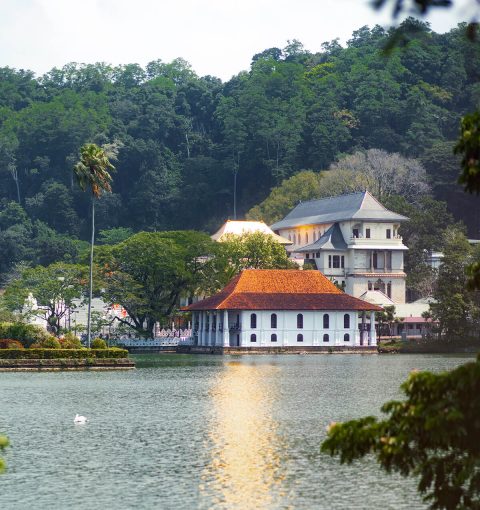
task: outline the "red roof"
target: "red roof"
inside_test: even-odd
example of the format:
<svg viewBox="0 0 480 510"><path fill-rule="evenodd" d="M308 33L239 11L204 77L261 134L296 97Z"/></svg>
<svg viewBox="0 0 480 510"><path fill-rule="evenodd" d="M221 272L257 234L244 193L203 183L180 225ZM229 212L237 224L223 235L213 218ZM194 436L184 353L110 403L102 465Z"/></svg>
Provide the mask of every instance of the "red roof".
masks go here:
<svg viewBox="0 0 480 510"><path fill-rule="evenodd" d="M383 308L346 294L339 289L319 271L311 270L258 270L250 269L243 271L229 282L219 293L184 308L188 311L203 310L219 310L223 309L238 310L332 310L379 311Z"/></svg>

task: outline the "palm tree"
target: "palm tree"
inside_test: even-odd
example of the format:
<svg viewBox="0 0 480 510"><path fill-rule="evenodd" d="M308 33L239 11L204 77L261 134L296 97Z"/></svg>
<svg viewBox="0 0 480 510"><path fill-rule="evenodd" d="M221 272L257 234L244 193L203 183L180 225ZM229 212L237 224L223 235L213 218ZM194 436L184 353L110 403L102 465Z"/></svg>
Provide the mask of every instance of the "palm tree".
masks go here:
<svg viewBox="0 0 480 510"><path fill-rule="evenodd" d="M90 265L88 313L87 322L87 346L90 347L91 341L91 307L93 288L93 255L95 228L94 216L95 212L95 199L99 199L104 192L111 192L111 184L112 178L109 172L115 169L108 157L115 159L118 149L113 145L108 148L102 148L93 143L89 143L82 146L80 150L80 159L73 168L79 185L83 191L90 190L92 195L92 208L91 213L92 217L91 236Z"/></svg>

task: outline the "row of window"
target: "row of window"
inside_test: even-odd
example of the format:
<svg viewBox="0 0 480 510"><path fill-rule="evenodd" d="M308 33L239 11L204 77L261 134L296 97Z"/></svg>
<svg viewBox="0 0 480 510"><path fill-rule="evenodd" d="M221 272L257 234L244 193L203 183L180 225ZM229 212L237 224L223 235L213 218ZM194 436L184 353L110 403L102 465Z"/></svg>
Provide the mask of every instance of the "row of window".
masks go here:
<svg viewBox="0 0 480 510"><path fill-rule="evenodd" d="M277 342L277 335L275 334L271 334L270 342ZM250 341L252 342L256 342L257 338L256 334L251 334L250 337ZM303 342L303 334L298 334L297 337L297 342ZM329 334L324 334L323 337L323 342L329 342ZM344 334L344 341L349 343L350 339L350 335L348 334Z"/></svg>
<svg viewBox="0 0 480 510"><path fill-rule="evenodd" d="M352 232L354 238L359 238L360 236L359 229L355 228L354 228ZM392 233L391 229L389 228L387 228L385 234L386 232L386 237L387 239L391 239ZM367 238L371 238L371 230L370 228L366 228L365 231L365 237Z"/></svg>
<svg viewBox="0 0 480 510"><path fill-rule="evenodd" d="M272 312L270 320L270 329L277 329L277 314ZM250 329L257 329L257 316L254 312L250 316ZM303 314L299 313L297 316L297 329L303 329ZM323 329L329 329L329 314L323 314ZM350 314L344 314L344 329L350 328Z"/></svg>
<svg viewBox="0 0 480 510"><path fill-rule="evenodd" d="M289 234L288 239L294 243L296 245L301 245L302 243L302 237L300 233L296 234L294 233L293 235ZM317 232L313 232L312 238L312 242L314 242L319 239L323 235L323 231L319 231ZM305 232L305 244L309 244L309 234Z"/></svg>

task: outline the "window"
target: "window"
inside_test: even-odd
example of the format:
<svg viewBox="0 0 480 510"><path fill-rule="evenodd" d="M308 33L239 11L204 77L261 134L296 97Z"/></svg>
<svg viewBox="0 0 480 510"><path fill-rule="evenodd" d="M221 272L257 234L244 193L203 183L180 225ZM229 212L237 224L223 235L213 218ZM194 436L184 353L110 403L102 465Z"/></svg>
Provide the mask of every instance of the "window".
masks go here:
<svg viewBox="0 0 480 510"><path fill-rule="evenodd" d="M330 254L328 257L328 267L331 268L332 266L332 257Z"/></svg>
<svg viewBox="0 0 480 510"><path fill-rule="evenodd" d="M277 336L276 334L272 334L271 337L271 342L277 342Z"/></svg>
<svg viewBox="0 0 480 510"><path fill-rule="evenodd" d="M328 329L329 327L329 316L328 314L324 314L323 317L323 327L324 329Z"/></svg>
<svg viewBox="0 0 480 510"><path fill-rule="evenodd" d="M250 317L250 327L251 329L255 329L257 326L257 317L255 313L252 313Z"/></svg>
<svg viewBox="0 0 480 510"><path fill-rule="evenodd" d="M332 258L333 264L333 268L340 268L340 256L336 255L335 254Z"/></svg>
<svg viewBox="0 0 480 510"><path fill-rule="evenodd" d="M310 254L308 253L306 253L306 259L309 259L310 258Z"/></svg>
<svg viewBox="0 0 480 510"><path fill-rule="evenodd" d="M341 268L344 268L345 266L345 257L343 256L341 256Z"/></svg>
<svg viewBox="0 0 480 510"><path fill-rule="evenodd" d="M306 243L308 243L309 239L308 237L308 233L306 233L305 236Z"/></svg>
<svg viewBox="0 0 480 510"><path fill-rule="evenodd" d="M297 342L303 342L303 334L298 334L297 337Z"/></svg>
<svg viewBox="0 0 480 510"><path fill-rule="evenodd" d="M323 337L323 342L329 342L329 336L328 334L324 334Z"/></svg>
<svg viewBox="0 0 480 510"><path fill-rule="evenodd" d="M350 340L350 335L348 334L344 334L344 342L349 342Z"/></svg>
<svg viewBox="0 0 480 510"><path fill-rule="evenodd" d="M250 339L251 342L256 342L256 334L251 334Z"/></svg>
<svg viewBox="0 0 480 510"><path fill-rule="evenodd" d="M271 313L271 327L272 329L276 329L277 327L277 316L274 312L272 315Z"/></svg>
<svg viewBox="0 0 480 510"><path fill-rule="evenodd" d="M370 228L367 228L366 231L366 238L370 238L371 236L371 232Z"/></svg>
<svg viewBox="0 0 480 510"><path fill-rule="evenodd" d="M344 317L344 329L349 329L350 327L350 316L349 314L345 314Z"/></svg>
<svg viewBox="0 0 480 510"><path fill-rule="evenodd" d="M353 228L353 236L354 238L358 238L359 236L359 230L355 228L354 230Z"/></svg>
<svg viewBox="0 0 480 510"><path fill-rule="evenodd" d="M386 238L389 239L391 238L391 229L386 229Z"/></svg>
<svg viewBox="0 0 480 510"><path fill-rule="evenodd" d="M316 258L320 258L320 252L316 252Z"/></svg>
<svg viewBox="0 0 480 510"><path fill-rule="evenodd" d="M303 329L303 314L297 314L297 328L299 329Z"/></svg>

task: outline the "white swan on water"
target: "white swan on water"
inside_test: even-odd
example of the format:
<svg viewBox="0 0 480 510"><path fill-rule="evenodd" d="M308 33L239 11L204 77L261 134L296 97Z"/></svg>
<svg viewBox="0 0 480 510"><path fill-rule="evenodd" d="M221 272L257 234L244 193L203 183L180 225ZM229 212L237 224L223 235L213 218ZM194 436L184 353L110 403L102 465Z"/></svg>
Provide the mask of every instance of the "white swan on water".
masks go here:
<svg viewBox="0 0 480 510"><path fill-rule="evenodd" d="M87 422L87 418L78 414L76 414L74 419L74 423L82 424Z"/></svg>

